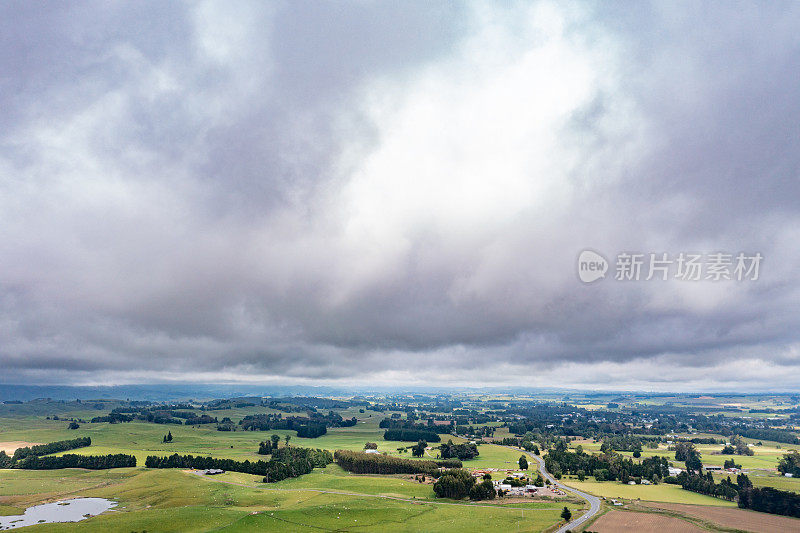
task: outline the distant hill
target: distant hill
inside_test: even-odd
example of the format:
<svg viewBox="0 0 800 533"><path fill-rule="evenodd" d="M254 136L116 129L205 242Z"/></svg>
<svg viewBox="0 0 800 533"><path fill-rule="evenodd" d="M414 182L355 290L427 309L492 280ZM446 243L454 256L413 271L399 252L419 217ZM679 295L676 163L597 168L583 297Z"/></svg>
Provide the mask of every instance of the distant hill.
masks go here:
<svg viewBox="0 0 800 533"><path fill-rule="evenodd" d="M348 394L344 390L327 387L243 385L223 385L179 383L171 384L101 386L21 385L0 384L0 401L28 401L40 398L49 398L54 400L97 399L147 400L156 402L192 399L205 399L256 396L335 396Z"/></svg>

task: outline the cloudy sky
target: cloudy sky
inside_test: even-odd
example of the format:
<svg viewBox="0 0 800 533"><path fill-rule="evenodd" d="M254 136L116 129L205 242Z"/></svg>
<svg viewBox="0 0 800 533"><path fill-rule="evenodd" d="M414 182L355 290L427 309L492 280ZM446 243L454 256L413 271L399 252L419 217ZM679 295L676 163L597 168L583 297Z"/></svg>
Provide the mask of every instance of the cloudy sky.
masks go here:
<svg viewBox="0 0 800 533"><path fill-rule="evenodd" d="M661 390L800 389L800 6L794 2L576 3L322 2L20 2L0 4L0 381L9 383L109 384L179 380L322 384L567 386ZM762 254L758 280L696 280L647 278L617 281L615 271L619 253L701 254L706 269L712 252ZM605 278L585 284L578 277L577 257L584 248L597 251L610 261Z"/></svg>

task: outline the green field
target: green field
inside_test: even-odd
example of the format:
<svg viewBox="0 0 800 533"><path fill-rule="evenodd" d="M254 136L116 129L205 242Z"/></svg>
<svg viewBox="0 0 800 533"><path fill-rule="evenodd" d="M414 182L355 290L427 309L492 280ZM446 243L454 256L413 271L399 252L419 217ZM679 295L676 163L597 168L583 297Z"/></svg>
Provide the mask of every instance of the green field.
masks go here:
<svg viewBox="0 0 800 533"><path fill-rule="evenodd" d="M781 456L790 450L800 448L797 446L763 441L761 446L754 446L750 448L754 451L754 456L732 455L720 455L723 445L697 444L696 448L701 455L703 464L723 466L725 460L732 459L746 470L764 470L775 471ZM678 467L683 468L683 463L674 460L674 452L668 450L668 445L661 443L657 449L651 449L645 446L642 450L642 458L654 456L661 456L666 457ZM587 440L578 440L570 444L571 449L580 444L587 453L600 453L601 443ZM622 455L633 459L632 452L616 452ZM720 435L703 434L702 437L725 438ZM698 437L698 435L692 435L688 437ZM752 443L754 439L746 439ZM797 486L800 489L800 479Z"/></svg>
<svg viewBox="0 0 800 533"><path fill-rule="evenodd" d="M304 531L313 529L364 530L379 526L387 531L481 531L488 525L515 531L541 531L558 522L563 502L543 500L521 504L451 502L435 499L431 485L420 483L407 476L363 476L348 474L335 464L301 477L265 485L258 476L229 472L209 479L178 470L149 470L141 467L147 455L192 454L253 461L266 458L256 453L259 442L274 434L291 436L290 445L316 448L362 450L366 442L377 442L379 451L411 459L411 453L397 451L414 443L384 441L378 424L387 414L359 413L357 409L338 410L343 417L359 416L359 423L350 428L331 428L325 436L314 439L297 438L295 431L280 430L260 432L219 432L214 424L196 426L163 425L141 422L119 423L82 423L78 430L67 430L68 421L47 419L51 415L88 419L103 413L74 404L26 406L21 414L0 417L0 442L18 441L44 443L84 436L92 437L92 446L64 452L92 455L122 453L135 455L140 467L99 471L72 469L45 471L0 470L0 514L18 514L28 506L61 498L95 496L112 498L119 502L117 509L81 523L82 530L129 531L247 531L260 528L278 531ZM465 468L517 469L521 452L482 442L479 457L464 463ZM230 416L235 422L245 415L270 411L258 406L205 412L214 417ZM39 531L68 531L76 527L68 524L37 525ZM461 438L442 435L443 441L464 442ZM171 443L161 442L168 431L174 436ZM437 450L429 450L425 458L438 458ZM536 463L530 460L530 472L535 471ZM567 503L576 512L581 506Z"/></svg>
<svg viewBox="0 0 800 533"><path fill-rule="evenodd" d="M434 500L429 486L392 477L351 476L333 466L305 477L270 485L258 484L256 477L243 474L225 474L219 478L204 478L179 470L118 469L100 472L87 472L80 470L38 471L0 470L0 484L4 508L10 505L20 508L46 500L68 497L105 497L118 501L118 509L80 523L82 531L205 531L209 530L246 531L258 528L280 531L305 531L322 527L340 530L362 530L377 526L390 531L480 531L487 523L512 530L540 531L557 522L563 502L545 502L508 506L493 504L448 503ZM69 524L37 525L37 531L70 531L76 527ZM326 490L353 494L325 493ZM581 507L568 504L575 512Z"/></svg>
<svg viewBox="0 0 800 533"><path fill-rule="evenodd" d="M629 485L616 482L598 482L591 480L581 482L576 479L561 479L565 484L601 497L631 500L641 500L659 502L722 506L736 506L736 503L709 496L696 493L682 489L679 485L662 484L656 485Z"/></svg>

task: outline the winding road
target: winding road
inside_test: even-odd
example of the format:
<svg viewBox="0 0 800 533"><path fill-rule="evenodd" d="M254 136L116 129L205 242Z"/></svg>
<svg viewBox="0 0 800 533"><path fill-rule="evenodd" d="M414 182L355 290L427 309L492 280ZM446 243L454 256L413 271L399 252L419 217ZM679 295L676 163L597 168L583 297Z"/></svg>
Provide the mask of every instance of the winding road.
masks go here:
<svg viewBox="0 0 800 533"><path fill-rule="evenodd" d="M563 533L578 527L597 514L600 509L600 498L571 487L566 486L556 479L546 470L543 458L530 452L519 450L536 460L538 464L540 472L544 478L549 480L552 484L565 491L576 495L586 500L590 506L589 510L577 518L558 529L555 533ZM506 448L517 450L517 448L508 447Z"/></svg>

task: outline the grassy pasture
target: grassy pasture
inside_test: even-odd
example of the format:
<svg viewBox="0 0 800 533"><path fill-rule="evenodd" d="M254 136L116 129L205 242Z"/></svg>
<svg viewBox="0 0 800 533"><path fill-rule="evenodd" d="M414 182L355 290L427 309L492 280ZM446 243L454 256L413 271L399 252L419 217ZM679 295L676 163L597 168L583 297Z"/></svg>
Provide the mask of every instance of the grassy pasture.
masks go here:
<svg viewBox="0 0 800 533"><path fill-rule="evenodd" d="M601 497L631 500L639 499L649 501L693 504L702 505L735 507L736 503L696 493L682 489L679 485L662 484L656 485L629 485L616 482L598 482L588 477L586 481L581 482L576 479L565 479L561 480L567 485Z"/></svg>
<svg viewBox="0 0 800 533"><path fill-rule="evenodd" d="M427 498L431 497L429 487L394 477L352 476L333 466L302 478L258 487L256 477L242 474L225 474L218 479L206 479L178 470L121 469L94 473L77 470L42 471L16 471L0 470L0 484L6 492L19 493L22 486L48 491L35 494L0 497L4 509L14 512L27 505L57 498L82 496L107 497L120 502L116 510L81 523L79 527L85 531L198 531L217 529L225 531L247 531L263 529L281 531L304 531L312 529L363 530L378 527L390 531L481 531L487 524L522 531L541 531L558 521L561 503L547 502L509 507L498 505L444 505L425 499L421 489L427 489ZM77 526L68 524L37 525L37 531L71 531ZM418 503L370 496L385 495L406 498L421 497ZM364 494L347 495L319 492L327 488ZM252 486L223 483L218 481L229 481ZM568 504L576 513L580 506Z"/></svg>

